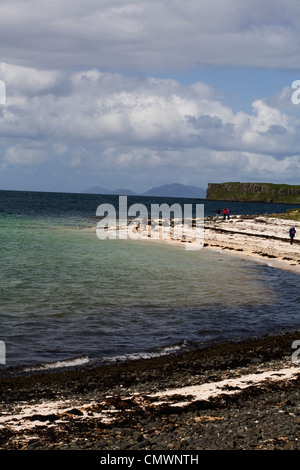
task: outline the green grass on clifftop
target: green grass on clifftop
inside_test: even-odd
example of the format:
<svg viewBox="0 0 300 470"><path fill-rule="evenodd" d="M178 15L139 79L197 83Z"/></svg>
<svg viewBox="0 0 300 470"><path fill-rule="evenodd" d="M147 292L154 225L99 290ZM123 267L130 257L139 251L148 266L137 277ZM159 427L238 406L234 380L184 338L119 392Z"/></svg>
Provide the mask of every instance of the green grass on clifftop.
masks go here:
<svg viewBox="0 0 300 470"><path fill-rule="evenodd" d="M276 214L270 214L271 218L273 216L275 216L278 218L287 220L300 221L300 209L290 209L285 212L286 213Z"/></svg>
<svg viewBox="0 0 300 470"><path fill-rule="evenodd" d="M207 190L207 199L214 200L250 202L282 203L293 204L300 204L300 185L277 184L267 183L250 183L228 182L226 183L209 183Z"/></svg>

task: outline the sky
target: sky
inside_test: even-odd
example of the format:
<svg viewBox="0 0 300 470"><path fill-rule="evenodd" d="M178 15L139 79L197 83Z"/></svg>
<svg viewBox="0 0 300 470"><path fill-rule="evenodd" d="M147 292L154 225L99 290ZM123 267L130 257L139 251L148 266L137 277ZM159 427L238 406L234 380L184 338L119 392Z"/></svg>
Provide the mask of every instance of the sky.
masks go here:
<svg viewBox="0 0 300 470"><path fill-rule="evenodd" d="M0 104L0 189L40 191L82 192L95 185L109 189L126 188L141 193L155 186L178 183L206 188L208 183L217 182L240 181L299 184L300 166L300 105L296 89L291 85L300 78L300 1L294 0L165 0L0 0L0 79L5 85L5 104Z"/></svg>

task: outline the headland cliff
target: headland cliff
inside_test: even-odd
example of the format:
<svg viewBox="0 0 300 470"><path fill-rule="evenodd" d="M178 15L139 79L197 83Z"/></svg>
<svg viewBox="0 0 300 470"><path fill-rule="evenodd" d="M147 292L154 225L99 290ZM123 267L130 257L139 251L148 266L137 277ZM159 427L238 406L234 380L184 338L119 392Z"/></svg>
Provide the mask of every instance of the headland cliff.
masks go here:
<svg viewBox="0 0 300 470"><path fill-rule="evenodd" d="M229 182L225 183L209 183L207 189L206 198L210 200L234 201L253 202L279 203L296 204L300 204L300 185L277 184L267 183L252 183Z"/></svg>

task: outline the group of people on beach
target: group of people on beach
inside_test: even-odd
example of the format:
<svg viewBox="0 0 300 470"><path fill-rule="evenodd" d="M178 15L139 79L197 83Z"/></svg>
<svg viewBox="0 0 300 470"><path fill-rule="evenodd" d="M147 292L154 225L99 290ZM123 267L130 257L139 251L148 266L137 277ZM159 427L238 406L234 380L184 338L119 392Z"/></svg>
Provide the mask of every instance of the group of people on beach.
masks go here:
<svg viewBox="0 0 300 470"><path fill-rule="evenodd" d="M225 208L222 210L223 220L226 220L226 217L229 221L231 212L230 208ZM221 213L221 211L219 207L216 211L216 217L218 221Z"/></svg>

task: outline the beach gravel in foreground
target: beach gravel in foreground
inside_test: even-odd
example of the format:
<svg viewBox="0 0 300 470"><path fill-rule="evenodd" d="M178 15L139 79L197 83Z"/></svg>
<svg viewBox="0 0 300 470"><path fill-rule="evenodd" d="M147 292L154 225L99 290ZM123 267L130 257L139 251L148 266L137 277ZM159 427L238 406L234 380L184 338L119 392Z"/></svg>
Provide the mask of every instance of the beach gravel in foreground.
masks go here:
<svg viewBox="0 0 300 470"><path fill-rule="evenodd" d="M292 379L280 378L281 370L293 367L291 344L300 338L300 332L285 334L211 346L173 356L131 361L118 364L32 375L25 377L7 377L2 379L0 386L1 399L0 448L4 450L181 450L300 450L300 377L297 369ZM234 379L250 374L254 376L268 370L278 371L277 381L267 380L250 384L244 388L227 386L216 396L204 400L199 398L192 400L185 396L186 404L182 405L183 396L174 394L172 398L158 403L154 395L168 389L218 383L227 379Z"/></svg>

